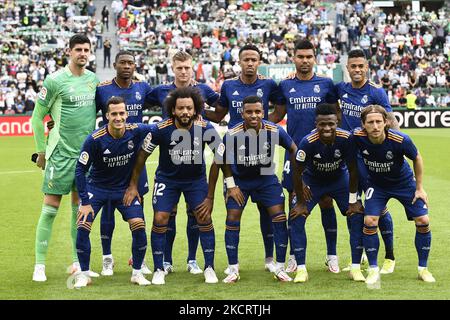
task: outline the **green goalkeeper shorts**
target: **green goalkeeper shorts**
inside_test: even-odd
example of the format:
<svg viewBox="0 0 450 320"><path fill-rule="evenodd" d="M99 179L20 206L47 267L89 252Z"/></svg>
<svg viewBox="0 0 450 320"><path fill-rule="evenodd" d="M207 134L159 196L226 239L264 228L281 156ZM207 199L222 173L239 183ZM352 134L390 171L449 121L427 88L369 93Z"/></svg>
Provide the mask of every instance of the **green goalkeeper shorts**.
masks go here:
<svg viewBox="0 0 450 320"><path fill-rule="evenodd" d="M77 158L70 158L61 156L57 148L46 162L45 174L42 189L43 193L48 194L61 195L69 194L72 190L76 190L75 179L75 172L76 164L78 160Z"/></svg>

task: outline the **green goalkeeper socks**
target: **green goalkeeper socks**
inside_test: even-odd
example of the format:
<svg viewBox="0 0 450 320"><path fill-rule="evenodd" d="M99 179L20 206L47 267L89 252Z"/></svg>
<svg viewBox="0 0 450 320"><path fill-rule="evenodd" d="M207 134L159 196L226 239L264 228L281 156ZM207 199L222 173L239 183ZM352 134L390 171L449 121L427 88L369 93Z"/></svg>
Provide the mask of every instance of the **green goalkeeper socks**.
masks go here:
<svg viewBox="0 0 450 320"><path fill-rule="evenodd" d="M43 204L41 213L37 227L36 232L35 250L36 260L36 264L45 264L49 244L51 236L53 223L57 213L58 209L49 205Z"/></svg>
<svg viewBox="0 0 450 320"><path fill-rule="evenodd" d="M78 258L76 245L77 237L77 225L76 221L77 221L78 208L78 204L73 204L72 202L72 209L71 224L71 228L72 248L72 261L74 262L78 262Z"/></svg>

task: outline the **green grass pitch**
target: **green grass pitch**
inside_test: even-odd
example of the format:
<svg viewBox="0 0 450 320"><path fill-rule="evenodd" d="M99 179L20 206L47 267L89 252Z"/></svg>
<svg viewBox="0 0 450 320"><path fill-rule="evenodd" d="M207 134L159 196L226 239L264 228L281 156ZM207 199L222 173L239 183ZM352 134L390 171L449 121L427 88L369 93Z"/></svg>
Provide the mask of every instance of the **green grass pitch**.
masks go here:
<svg viewBox="0 0 450 320"><path fill-rule="evenodd" d="M397 265L395 274L382 276L382 290L368 290L364 283L355 283L348 279L348 273L332 274L327 272L324 263L326 247L318 209L314 210L307 223L308 246L307 253L307 264L310 280L305 284L283 283L275 281L269 273L264 270L264 250L259 228L259 216L254 204L248 204L243 216L239 253L242 279L234 285L206 285L202 275L191 275L186 272L186 218L184 201L180 201L177 220L177 235L174 246L174 264L176 272L166 277L166 286L137 287L130 283L131 270L127 263L131 250L131 236L127 225L116 211L116 226L112 249L115 260L115 273L113 277L94 279L93 285L81 290L68 290L66 268L71 263L70 252L70 201L68 196L64 198L53 228L47 264L47 283L35 283L31 281L34 262L34 248L35 228L40 214L42 199L41 187L42 174L30 160L34 145L32 137L0 137L0 154L2 160L0 166L0 216L2 220L0 227L0 299L196 299L275 299L438 299L450 299L449 249L450 245L450 169L450 131L445 129L416 129L404 131L412 137L422 154L425 162L425 172L424 185L430 200L430 214L433 239L429 267L438 282L429 285L417 280L417 259L414 243L415 228L413 223L407 221L403 210L395 200L388 205L393 216ZM216 271L221 282L227 263L224 241L225 211L221 183L218 183L213 214L216 236ZM345 218L338 214L338 251L341 269L349 261L350 253ZM99 223L98 218L94 224L91 236L92 246L91 269L101 272L101 248L99 234ZM147 168L152 182L158 156L156 151L149 159L150 163ZM151 202L147 199L146 216L148 221L152 221ZM203 265L203 257L199 246L196 259ZM152 266L151 251L147 250L146 260ZM384 258L384 246L380 245L380 263ZM277 167L281 174L282 164Z"/></svg>

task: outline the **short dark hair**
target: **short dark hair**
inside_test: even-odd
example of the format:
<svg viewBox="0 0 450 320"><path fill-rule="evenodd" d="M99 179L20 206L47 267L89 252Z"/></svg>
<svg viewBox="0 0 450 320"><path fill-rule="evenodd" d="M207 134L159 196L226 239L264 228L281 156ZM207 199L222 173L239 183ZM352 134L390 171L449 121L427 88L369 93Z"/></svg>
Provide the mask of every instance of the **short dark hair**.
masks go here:
<svg viewBox="0 0 450 320"><path fill-rule="evenodd" d="M72 49L78 44L82 44L87 43L91 46L91 41L85 34L79 33L72 36L69 41L69 48Z"/></svg>
<svg viewBox="0 0 450 320"><path fill-rule="evenodd" d="M120 104L122 103L126 105L124 98L123 98L119 96L113 96L107 100L106 104L107 108L107 112L109 112L109 108L111 104Z"/></svg>
<svg viewBox="0 0 450 320"><path fill-rule="evenodd" d="M305 50L309 49L313 50L315 56L315 54L316 54L314 45L313 45L311 41L305 39L301 39L303 40L298 41L295 46L294 52L298 50Z"/></svg>
<svg viewBox="0 0 450 320"><path fill-rule="evenodd" d="M323 115L333 115L333 114L337 116L337 109L335 105L327 103L323 103L318 105L317 104L315 111L316 116Z"/></svg>
<svg viewBox="0 0 450 320"><path fill-rule="evenodd" d="M259 49L255 45L251 44L247 44L243 46L239 51L239 57L240 57L242 52L245 51L249 50L254 51L256 51L258 54L259 58L261 58L261 53Z"/></svg>
<svg viewBox="0 0 450 320"><path fill-rule="evenodd" d="M164 101L164 106L167 112L171 118L174 118L172 111L175 109L177 99L184 98L191 98L194 103L194 107L196 114L196 118L201 114L204 108L204 101L201 93L198 88L190 86L178 88L174 90L169 93Z"/></svg>
<svg viewBox="0 0 450 320"><path fill-rule="evenodd" d="M122 50L118 52L115 57L115 62L117 62L120 56L127 55L129 55L133 57L133 59L135 58L133 53L130 51L126 50Z"/></svg>
<svg viewBox="0 0 450 320"><path fill-rule="evenodd" d="M348 59L353 58L362 58L367 59L367 58L363 50L359 49L352 49L348 54Z"/></svg>
<svg viewBox="0 0 450 320"><path fill-rule="evenodd" d="M255 95L251 95L244 98L243 103L243 107L244 109L246 104L261 103L262 106L263 104L263 100L259 97Z"/></svg>

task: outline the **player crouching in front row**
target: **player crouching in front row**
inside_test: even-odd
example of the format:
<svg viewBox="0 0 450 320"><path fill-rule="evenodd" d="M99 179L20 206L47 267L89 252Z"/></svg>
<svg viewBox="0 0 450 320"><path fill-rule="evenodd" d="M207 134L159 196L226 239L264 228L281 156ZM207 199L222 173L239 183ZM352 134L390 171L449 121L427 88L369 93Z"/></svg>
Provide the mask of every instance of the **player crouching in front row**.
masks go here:
<svg viewBox="0 0 450 320"><path fill-rule="evenodd" d="M153 204L154 216L151 237L151 242L155 272L151 283L159 285L165 284L165 274L163 266L163 257L166 241L166 235L170 213L177 204L182 192L189 207L194 209L194 213L199 227L200 239L205 261L204 275L206 283L217 283L218 281L214 268L215 234L211 216L216 178L211 180L211 174L218 173L214 170L210 173L209 187L206 178L206 168L204 154L206 142L216 154L223 155L224 147L219 134L209 122L199 119L204 104L201 94L197 89L190 87L176 89L169 94L165 101L165 106L170 117L158 123L147 136L138 155L130 183L124 198L124 205L130 205L138 193L137 188L138 178L147 158L158 145L160 149L158 166L156 170L153 197ZM232 187L229 195L237 199L242 198L238 187ZM222 167L225 177L231 177L231 173Z"/></svg>
<svg viewBox="0 0 450 320"><path fill-rule="evenodd" d="M147 243L143 210L139 196L134 198L131 206L125 206L122 202L124 194L129 182L136 155L142 141L152 126L141 124L126 124L127 115L125 101L120 97L111 97L107 103L107 114L108 124L90 134L85 141L76 168L76 182L81 201L79 209L77 223L78 227L76 247L82 271L75 275L75 288L86 287L91 281L89 274L89 269L91 246L89 237L93 221L101 208L110 203L120 211L124 220L128 221L133 239L132 245L133 267L131 282L141 285L148 285L152 283L146 279L141 271L142 262L146 253ZM86 172L90 172L87 179Z"/></svg>
<svg viewBox="0 0 450 320"><path fill-rule="evenodd" d="M368 187L365 193L365 213L363 234L363 241L370 267L366 281L367 285L374 285L379 281L380 273L377 262L377 258L379 246L379 240L377 231L379 218L389 199L396 198L404 207L408 220L415 220L416 229L415 244L418 256L418 278L426 282L435 282L434 278L427 268L427 262L431 245L431 232L429 227L428 206L428 198L423 186L423 163L422 158L410 137L403 133L396 131L387 128L387 114L384 108L378 105L370 105L363 109L361 116L363 128L356 128L353 133L355 142L362 156L368 171ZM413 161L414 174L405 158L405 156Z"/></svg>

